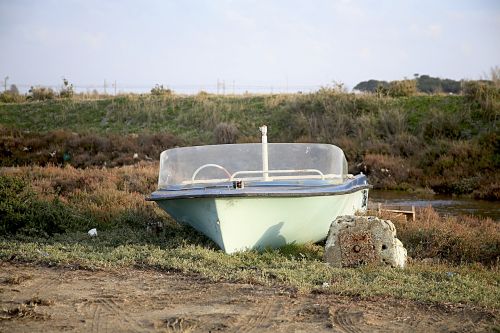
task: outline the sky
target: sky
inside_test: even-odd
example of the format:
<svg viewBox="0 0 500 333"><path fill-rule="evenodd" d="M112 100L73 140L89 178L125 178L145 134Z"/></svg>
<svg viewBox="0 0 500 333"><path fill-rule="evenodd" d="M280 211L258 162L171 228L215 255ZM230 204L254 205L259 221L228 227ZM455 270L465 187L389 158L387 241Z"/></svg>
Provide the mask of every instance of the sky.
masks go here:
<svg viewBox="0 0 500 333"><path fill-rule="evenodd" d="M121 0L0 0L0 79L23 89L32 85L60 86L63 76L80 89L102 88L106 80L109 90L114 81L119 91L148 89L158 83L178 91L200 90L213 91L219 82L224 83L226 92L246 90L296 91L342 83L351 88L359 82L370 79L395 80L413 77L415 73L454 79L477 79L486 77L492 67L500 66L500 0L494 0L358 0L183 0L144 1Z"/></svg>

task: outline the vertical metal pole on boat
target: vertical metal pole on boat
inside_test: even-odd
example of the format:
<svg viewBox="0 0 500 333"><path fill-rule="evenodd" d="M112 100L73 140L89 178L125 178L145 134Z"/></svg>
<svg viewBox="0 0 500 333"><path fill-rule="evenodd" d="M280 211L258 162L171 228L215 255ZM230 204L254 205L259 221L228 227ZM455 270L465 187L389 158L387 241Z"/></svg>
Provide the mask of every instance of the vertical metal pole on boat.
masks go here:
<svg viewBox="0 0 500 333"><path fill-rule="evenodd" d="M262 169L263 173L264 181L268 181L269 180L268 165L268 153L267 132L267 126L265 125L259 128L262 134Z"/></svg>

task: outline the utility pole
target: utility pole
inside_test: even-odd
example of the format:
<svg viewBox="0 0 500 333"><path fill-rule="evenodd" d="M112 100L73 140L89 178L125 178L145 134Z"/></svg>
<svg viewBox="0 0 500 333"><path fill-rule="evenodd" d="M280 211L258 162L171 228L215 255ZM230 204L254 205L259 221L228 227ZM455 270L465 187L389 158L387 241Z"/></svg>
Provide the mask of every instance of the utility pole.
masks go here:
<svg viewBox="0 0 500 333"><path fill-rule="evenodd" d="M107 83L105 79L104 82L104 86L103 84L104 91L104 95L108 94L107 93L106 89L107 87Z"/></svg>
<svg viewBox="0 0 500 333"><path fill-rule="evenodd" d="M4 79L4 91L7 91L7 82L9 78L9 76L6 76Z"/></svg>
<svg viewBox="0 0 500 333"><path fill-rule="evenodd" d="M232 83L232 94L235 95L235 80L233 80Z"/></svg>
<svg viewBox="0 0 500 333"><path fill-rule="evenodd" d="M117 91L116 80L115 80L113 85L114 89L114 94L116 97Z"/></svg>
<svg viewBox="0 0 500 333"><path fill-rule="evenodd" d="M217 79L217 89L216 87L217 96L219 93L219 88L220 86L219 79Z"/></svg>

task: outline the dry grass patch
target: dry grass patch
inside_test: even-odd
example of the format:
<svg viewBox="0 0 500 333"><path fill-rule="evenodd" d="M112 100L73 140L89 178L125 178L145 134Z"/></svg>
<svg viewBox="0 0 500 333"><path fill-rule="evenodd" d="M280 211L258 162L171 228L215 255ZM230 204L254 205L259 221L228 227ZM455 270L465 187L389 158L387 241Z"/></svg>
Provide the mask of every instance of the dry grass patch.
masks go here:
<svg viewBox="0 0 500 333"><path fill-rule="evenodd" d="M415 259L425 259L429 258L435 261L439 260L455 264L470 263L478 263L497 268L500 261L500 224L489 218L480 218L469 216L442 216L430 207L417 210L416 221L407 221L404 217L385 212L380 217L392 220L397 228L398 237L406 247L410 256Z"/></svg>

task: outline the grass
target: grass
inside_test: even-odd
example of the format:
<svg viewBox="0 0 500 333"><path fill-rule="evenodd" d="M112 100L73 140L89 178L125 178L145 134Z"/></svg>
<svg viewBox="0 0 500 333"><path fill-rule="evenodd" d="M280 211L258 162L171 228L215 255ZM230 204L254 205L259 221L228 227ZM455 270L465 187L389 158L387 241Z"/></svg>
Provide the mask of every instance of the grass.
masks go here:
<svg viewBox="0 0 500 333"><path fill-rule="evenodd" d="M179 272L187 274L197 274L212 281L224 281L248 283L294 288L302 292L315 291L366 297L371 296L387 296L422 301L462 303L496 308L500 308L499 276L498 268L488 268L475 264L456 266L448 264L430 264L418 262L412 263L405 270L385 268L367 267L356 269L340 269L332 268L323 263L319 255L307 257L303 248L297 247L298 256L288 255L281 250L267 251L263 253L249 252L228 255L212 247L195 243L172 247L168 238L159 238L147 241L132 230L124 230L120 236L116 236L116 230L102 231L97 237L90 239L83 233L68 234L46 241L23 241L4 239L0 241L0 259L94 270L110 268L131 267Z"/></svg>
<svg viewBox="0 0 500 333"><path fill-rule="evenodd" d="M220 134L215 130L225 124L231 128L232 139L240 143L260 141L258 127L263 124L269 125L269 137L271 142L320 142L336 144L345 151L352 173L365 172L375 188L406 190L427 187L435 192L472 196L483 199L500 200L500 175L496 171L500 166L500 129L498 125L499 105L495 87L490 87L486 94L482 90L463 96L423 95L396 98L340 93L334 90L325 89L309 94L297 94L222 96L200 94L196 96L164 95L129 95L90 100L65 99L20 103L0 103L1 162L5 166L11 166L38 163L70 164L76 167L129 165L138 161L132 157L137 153L140 160L157 159L160 151L173 146L209 144L220 142ZM380 173L383 168L392 172Z"/></svg>
<svg viewBox="0 0 500 333"><path fill-rule="evenodd" d="M196 274L213 281L226 281L269 285L295 289L301 292L320 292L367 297L372 296L384 296L431 302L461 303L498 309L500 305L500 278L498 262L500 238L499 225L490 220L467 218L441 218L431 210L422 211L415 223L407 223L393 217L401 238L413 259L406 270L366 266L358 269L336 269L325 264L322 259L323 249L322 244L288 245L280 249L261 252L253 251L228 255L221 251L208 239L189 228L175 224L166 214L144 198L155 186L156 168L153 163L110 169L76 169L70 166L3 168L0 172L0 226L7 230L0 237L0 260L96 270L100 269L130 267ZM52 215L42 224L37 216L41 202ZM98 236L90 237L86 231L97 226ZM147 226L161 224L162 228L148 232Z"/></svg>

